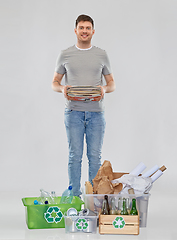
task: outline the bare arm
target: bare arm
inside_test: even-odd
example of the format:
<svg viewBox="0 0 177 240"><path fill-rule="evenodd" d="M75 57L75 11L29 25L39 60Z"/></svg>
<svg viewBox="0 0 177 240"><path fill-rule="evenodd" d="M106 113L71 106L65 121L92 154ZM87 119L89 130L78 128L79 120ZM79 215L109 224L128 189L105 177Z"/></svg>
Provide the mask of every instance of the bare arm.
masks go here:
<svg viewBox="0 0 177 240"><path fill-rule="evenodd" d="M60 74L56 72L55 71L52 83L52 89L57 92L63 93L65 97L69 100L71 100L71 99L66 93L67 87L69 87L69 85L61 85L62 77L63 79L64 74Z"/></svg>
<svg viewBox="0 0 177 240"><path fill-rule="evenodd" d="M62 74L60 74L56 72L55 71L52 83L52 89L57 92L63 92L64 91L64 87L66 86L62 85L61 86L61 82L64 75Z"/></svg>
<svg viewBox="0 0 177 240"><path fill-rule="evenodd" d="M112 74L107 74L109 75L104 75L105 81L106 81L106 85L102 86L100 86L101 88L101 97L100 101L102 99L105 93L110 93L114 91L116 87L114 79Z"/></svg>
<svg viewBox="0 0 177 240"><path fill-rule="evenodd" d="M116 88L114 79L112 74L108 74L110 75L106 75L104 76L106 81L106 85L104 86L103 87L103 88L105 92L105 93L109 93L114 91L115 89Z"/></svg>

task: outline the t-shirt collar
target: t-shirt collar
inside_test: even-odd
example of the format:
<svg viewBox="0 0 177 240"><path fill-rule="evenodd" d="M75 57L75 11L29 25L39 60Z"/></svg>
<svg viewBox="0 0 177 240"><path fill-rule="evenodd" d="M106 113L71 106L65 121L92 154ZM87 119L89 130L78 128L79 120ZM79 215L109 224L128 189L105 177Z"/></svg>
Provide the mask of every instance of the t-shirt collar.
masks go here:
<svg viewBox="0 0 177 240"><path fill-rule="evenodd" d="M91 47L86 49L82 49L78 47L77 46L76 44L75 47L79 50L89 50L93 47L91 45Z"/></svg>

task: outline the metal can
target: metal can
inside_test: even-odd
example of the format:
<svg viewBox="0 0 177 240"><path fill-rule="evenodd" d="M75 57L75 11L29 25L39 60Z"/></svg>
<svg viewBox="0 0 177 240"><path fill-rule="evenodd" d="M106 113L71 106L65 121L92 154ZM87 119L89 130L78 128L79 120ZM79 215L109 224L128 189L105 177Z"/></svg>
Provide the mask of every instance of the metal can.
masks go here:
<svg viewBox="0 0 177 240"><path fill-rule="evenodd" d="M77 216L77 210L74 208L69 208L67 211L67 216Z"/></svg>
<svg viewBox="0 0 177 240"><path fill-rule="evenodd" d="M94 212L88 209L84 209L79 212L79 216L97 216L97 212Z"/></svg>

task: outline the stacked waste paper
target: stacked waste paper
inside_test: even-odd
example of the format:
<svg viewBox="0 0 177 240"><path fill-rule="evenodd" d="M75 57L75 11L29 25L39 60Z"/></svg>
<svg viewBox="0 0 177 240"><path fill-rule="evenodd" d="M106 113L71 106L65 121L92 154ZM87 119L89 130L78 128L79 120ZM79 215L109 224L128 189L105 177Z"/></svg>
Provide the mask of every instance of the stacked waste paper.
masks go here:
<svg viewBox="0 0 177 240"><path fill-rule="evenodd" d="M101 95L101 89L100 87L92 86L74 86L72 87L68 87L67 90L67 95L71 97L72 99L70 100L81 101L98 101Z"/></svg>

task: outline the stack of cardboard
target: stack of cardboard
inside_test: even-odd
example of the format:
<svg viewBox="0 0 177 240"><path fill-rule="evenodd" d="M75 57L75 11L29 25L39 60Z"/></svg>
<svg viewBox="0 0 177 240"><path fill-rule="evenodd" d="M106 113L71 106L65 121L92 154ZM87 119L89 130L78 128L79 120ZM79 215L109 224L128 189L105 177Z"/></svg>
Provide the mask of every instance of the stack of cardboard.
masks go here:
<svg viewBox="0 0 177 240"><path fill-rule="evenodd" d="M75 86L73 87L68 87L67 90L67 95L71 97L73 99L71 100L80 101L98 101L99 98L100 100L101 93L101 89L100 87L88 86Z"/></svg>

